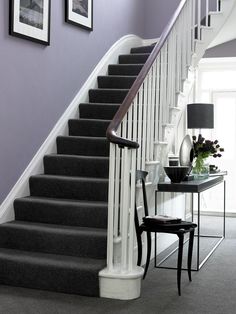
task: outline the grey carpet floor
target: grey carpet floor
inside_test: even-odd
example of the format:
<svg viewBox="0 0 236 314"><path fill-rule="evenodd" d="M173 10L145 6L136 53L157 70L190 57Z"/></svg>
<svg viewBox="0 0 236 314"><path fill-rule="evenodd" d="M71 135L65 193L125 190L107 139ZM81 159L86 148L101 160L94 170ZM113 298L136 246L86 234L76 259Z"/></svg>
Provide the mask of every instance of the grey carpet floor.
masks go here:
<svg viewBox="0 0 236 314"><path fill-rule="evenodd" d="M204 266L199 272L192 272L193 281L189 283L186 272L183 272L182 279L182 296L178 297L176 283L176 272L173 270L155 269L151 266L146 278L142 283L142 293L140 299L129 301L124 301L76 296L43 291L4 286L0 286L0 314L62 314L117 313L126 314L130 313L145 314L216 314L236 314L236 218L227 218L226 225L226 238L217 249ZM217 228L222 219L211 217L203 217L202 225L209 226L209 222Z"/></svg>

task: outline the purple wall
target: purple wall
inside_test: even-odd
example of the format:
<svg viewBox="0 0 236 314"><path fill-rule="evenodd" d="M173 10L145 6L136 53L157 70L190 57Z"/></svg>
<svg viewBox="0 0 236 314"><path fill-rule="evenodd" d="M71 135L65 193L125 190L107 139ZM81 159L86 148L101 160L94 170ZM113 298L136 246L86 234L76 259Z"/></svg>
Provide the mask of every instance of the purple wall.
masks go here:
<svg viewBox="0 0 236 314"><path fill-rule="evenodd" d="M158 0L145 0L145 27L144 32L145 38L155 38L160 37L160 36L166 25L166 24L174 13L180 2L180 0L164 0L166 1Z"/></svg>
<svg viewBox="0 0 236 314"><path fill-rule="evenodd" d="M91 33L78 27L70 25L64 22L64 0L62 1L52 1L51 32L51 46L47 47L25 40L14 37L8 35L8 1L0 1L0 19L1 23L0 32L0 145L1 149L0 156L0 203L8 193L30 161L55 124L103 55L111 46L117 40L124 35L132 33L143 36L144 30L144 0L104 0L94 1L94 29Z"/></svg>

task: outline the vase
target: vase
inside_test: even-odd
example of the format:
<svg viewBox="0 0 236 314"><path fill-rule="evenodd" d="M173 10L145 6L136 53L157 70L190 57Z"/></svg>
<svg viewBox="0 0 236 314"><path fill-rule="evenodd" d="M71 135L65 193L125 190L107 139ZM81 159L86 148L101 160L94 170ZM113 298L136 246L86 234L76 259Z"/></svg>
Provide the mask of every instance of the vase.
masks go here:
<svg viewBox="0 0 236 314"><path fill-rule="evenodd" d="M200 156L199 156L194 160L193 164L192 173L194 175L194 179L201 180L201 179L205 179L209 177L209 164L207 160L207 158L204 158Z"/></svg>

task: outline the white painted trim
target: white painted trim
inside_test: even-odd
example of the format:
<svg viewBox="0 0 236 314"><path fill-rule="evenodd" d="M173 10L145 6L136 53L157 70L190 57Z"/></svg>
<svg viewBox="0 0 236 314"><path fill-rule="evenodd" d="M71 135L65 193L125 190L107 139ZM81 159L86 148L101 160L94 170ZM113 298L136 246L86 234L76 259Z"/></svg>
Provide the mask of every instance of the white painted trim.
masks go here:
<svg viewBox="0 0 236 314"><path fill-rule="evenodd" d="M140 295L141 289L141 284L143 273L144 271L142 267L137 266L132 272L128 272L121 274L118 266L116 274L116 269L113 269L112 273L106 269L102 270L99 274L100 292L100 297L116 299L125 300L137 299Z"/></svg>
<svg viewBox="0 0 236 314"><path fill-rule="evenodd" d="M222 63L225 64L225 63L228 64L235 64L236 62L236 57L221 57L219 58L205 58L201 59L199 63L199 67L201 67L201 68L206 66L217 65L217 66Z"/></svg>
<svg viewBox="0 0 236 314"><path fill-rule="evenodd" d="M120 54L128 54L131 48L144 45L144 40L137 36L131 34L123 37L116 42L107 52L95 68L82 87L70 104L62 116L56 124L25 170L0 207L0 223L2 223L14 219L13 203L16 198L23 197L29 195L28 181L29 177L36 174L43 173L43 156L47 154L56 153L56 137L60 135L68 135L67 124L69 119L78 117L78 104L88 101L88 90L97 86L97 75L107 75L107 67L109 64L116 63Z"/></svg>

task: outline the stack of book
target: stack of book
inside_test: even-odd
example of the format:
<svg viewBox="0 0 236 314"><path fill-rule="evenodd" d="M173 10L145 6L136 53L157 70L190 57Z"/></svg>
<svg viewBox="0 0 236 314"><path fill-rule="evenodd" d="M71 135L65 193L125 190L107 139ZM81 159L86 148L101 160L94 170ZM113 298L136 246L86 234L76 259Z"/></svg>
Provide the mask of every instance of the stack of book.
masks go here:
<svg viewBox="0 0 236 314"><path fill-rule="evenodd" d="M181 218L173 217L165 215L155 215L153 216L149 216L143 217L143 222L146 224L161 224L159 225L168 224L178 224L182 222Z"/></svg>

